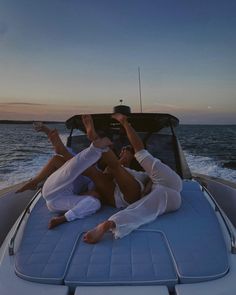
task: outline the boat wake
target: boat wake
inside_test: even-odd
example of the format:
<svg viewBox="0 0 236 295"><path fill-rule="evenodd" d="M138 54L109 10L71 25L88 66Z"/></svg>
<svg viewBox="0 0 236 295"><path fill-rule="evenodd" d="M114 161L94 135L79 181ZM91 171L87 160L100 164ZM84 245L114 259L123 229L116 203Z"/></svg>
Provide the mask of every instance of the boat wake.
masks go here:
<svg viewBox="0 0 236 295"><path fill-rule="evenodd" d="M44 155L46 154L42 154L32 159L28 159L23 161L15 161L11 162L11 166L0 169L0 190L16 184L30 179L31 178L36 175L36 174L47 162L51 156L50 154Z"/></svg>
<svg viewBox="0 0 236 295"><path fill-rule="evenodd" d="M184 151L185 156L191 171L192 172L203 174L214 177L220 178L234 182L235 182L236 178L236 170L232 169L233 167L229 165L229 166L225 163L218 162L213 159L209 157L203 156L199 156L193 155L188 152Z"/></svg>

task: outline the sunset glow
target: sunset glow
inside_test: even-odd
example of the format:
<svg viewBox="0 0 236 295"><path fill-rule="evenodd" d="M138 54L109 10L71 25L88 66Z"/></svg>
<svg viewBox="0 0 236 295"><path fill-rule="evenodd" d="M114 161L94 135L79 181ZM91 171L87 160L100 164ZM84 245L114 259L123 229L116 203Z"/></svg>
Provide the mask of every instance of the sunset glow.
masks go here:
<svg viewBox="0 0 236 295"><path fill-rule="evenodd" d="M114 105L118 104L121 97L135 111L139 111L138 74L137 68L141 67L143 110L150 112L167 112L179 117L182 123L203 124L236 124L236 54L236 2L232 0L220 1L197 1L122 0L118 1L42 0L1 0L0 5L0 120L52 120L63 121L78 113L111 112Z"/></svg>

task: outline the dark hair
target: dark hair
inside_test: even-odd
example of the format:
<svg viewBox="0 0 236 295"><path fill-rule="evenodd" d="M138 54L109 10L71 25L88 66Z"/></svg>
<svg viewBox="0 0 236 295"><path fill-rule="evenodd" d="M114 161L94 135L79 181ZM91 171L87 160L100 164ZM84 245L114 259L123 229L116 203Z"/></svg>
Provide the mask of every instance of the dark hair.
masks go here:
<svg viewBox="0 0 236 295"><path fill-rule="evenodd" d="M133 154L135 153L133 147L130 145L125 145L127 146L123 146L122 149L123 150L127 150Z"/></svg>

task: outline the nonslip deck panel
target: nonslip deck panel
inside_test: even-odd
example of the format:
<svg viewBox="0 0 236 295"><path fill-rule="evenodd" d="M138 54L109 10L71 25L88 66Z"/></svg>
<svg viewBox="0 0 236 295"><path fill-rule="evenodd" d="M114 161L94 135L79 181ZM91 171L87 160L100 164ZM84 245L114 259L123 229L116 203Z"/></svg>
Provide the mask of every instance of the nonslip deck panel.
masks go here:
<svg viewBox="0 0 236 295"><path fill-rule="evenodd" d="M71 260L74 249L82 232L84 232L93 227L99 222L103 221L103 218L107 218L117 210L109 207L98 215L94 215L77 221L63 224L51 230L48 229L49 220L55 215L48 211L44 198L41 197L33 209L26 225L20 247L15 258L15 270L18 276L30 281L47 283L52 284L63 284L65 276Z"/></svg>
<svg viewBox="0 0 236 295"><path fill-rule="evenodd" d="M184 189L181 194L182 196L182 204L180 209L174 213L164 215L152 223L142 227L142 229L151 230L155 227L164 233L168 243L176 265L176 270L181 283L189 283L200 282L215 279L223 276L229 271L228 257L227 250L220 226L213 209L202 193L197 183L191 182L185 182Z"/></svg>
<svg viewBox="0 0 236 295"><path fill-rule="evenodd" d="M65 284L74 287L81 285L143 285L147 284L160 285L166 285L171 288L179 281L175 271L168 248L162 233L158 232L149 232L135 231L135 232L119 240L115 240L108 234L104 237L103 242L93 245L86 245L81 239L78 245L65 280Z"/></svg>
<svg viewBox="0 0 236 295"><path fill-rule="evenodd" d="M64 224L52 230L47 229L48 222L52 216L47 209L43 198L38 202L34 208L25 229L23 238L18 252L15 257L15 265L16 273L21 277L31 281L55 284L66 284L71 287L79 285L133 285L162 284L172 288L178 281L182 283L191 283L214 279L223 276L229 269L226 248L218 221L212 208L202 193L198 184L190 181L184 183L184 188L182 194L183 200L181 208L175 212L158 217L156 221L141 227L126 237L116 240L112 239L111 234L107 234L101 242L95 245L85 244L82 240L83 233L90 229L113 214L117 209L105 207L95 214L84 219Z"/></svg>

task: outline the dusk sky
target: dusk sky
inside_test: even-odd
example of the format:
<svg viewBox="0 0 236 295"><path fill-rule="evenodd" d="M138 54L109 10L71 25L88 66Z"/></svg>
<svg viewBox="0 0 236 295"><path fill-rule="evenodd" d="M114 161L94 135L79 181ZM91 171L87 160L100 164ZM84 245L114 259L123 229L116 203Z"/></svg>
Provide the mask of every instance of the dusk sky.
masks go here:
<svg viewBox="0 0 236 295"><path fill-rule="evenodd" d="M166 112L177 116L182 123L197 124L236 124L236 0L82 0L0 0L0 119L41 120L65 120L77 113L111 112L113 106L119 104L120 97L135 111L139 111L138 69L140 65L142 88L143 110L149 112Z"/></svg>

